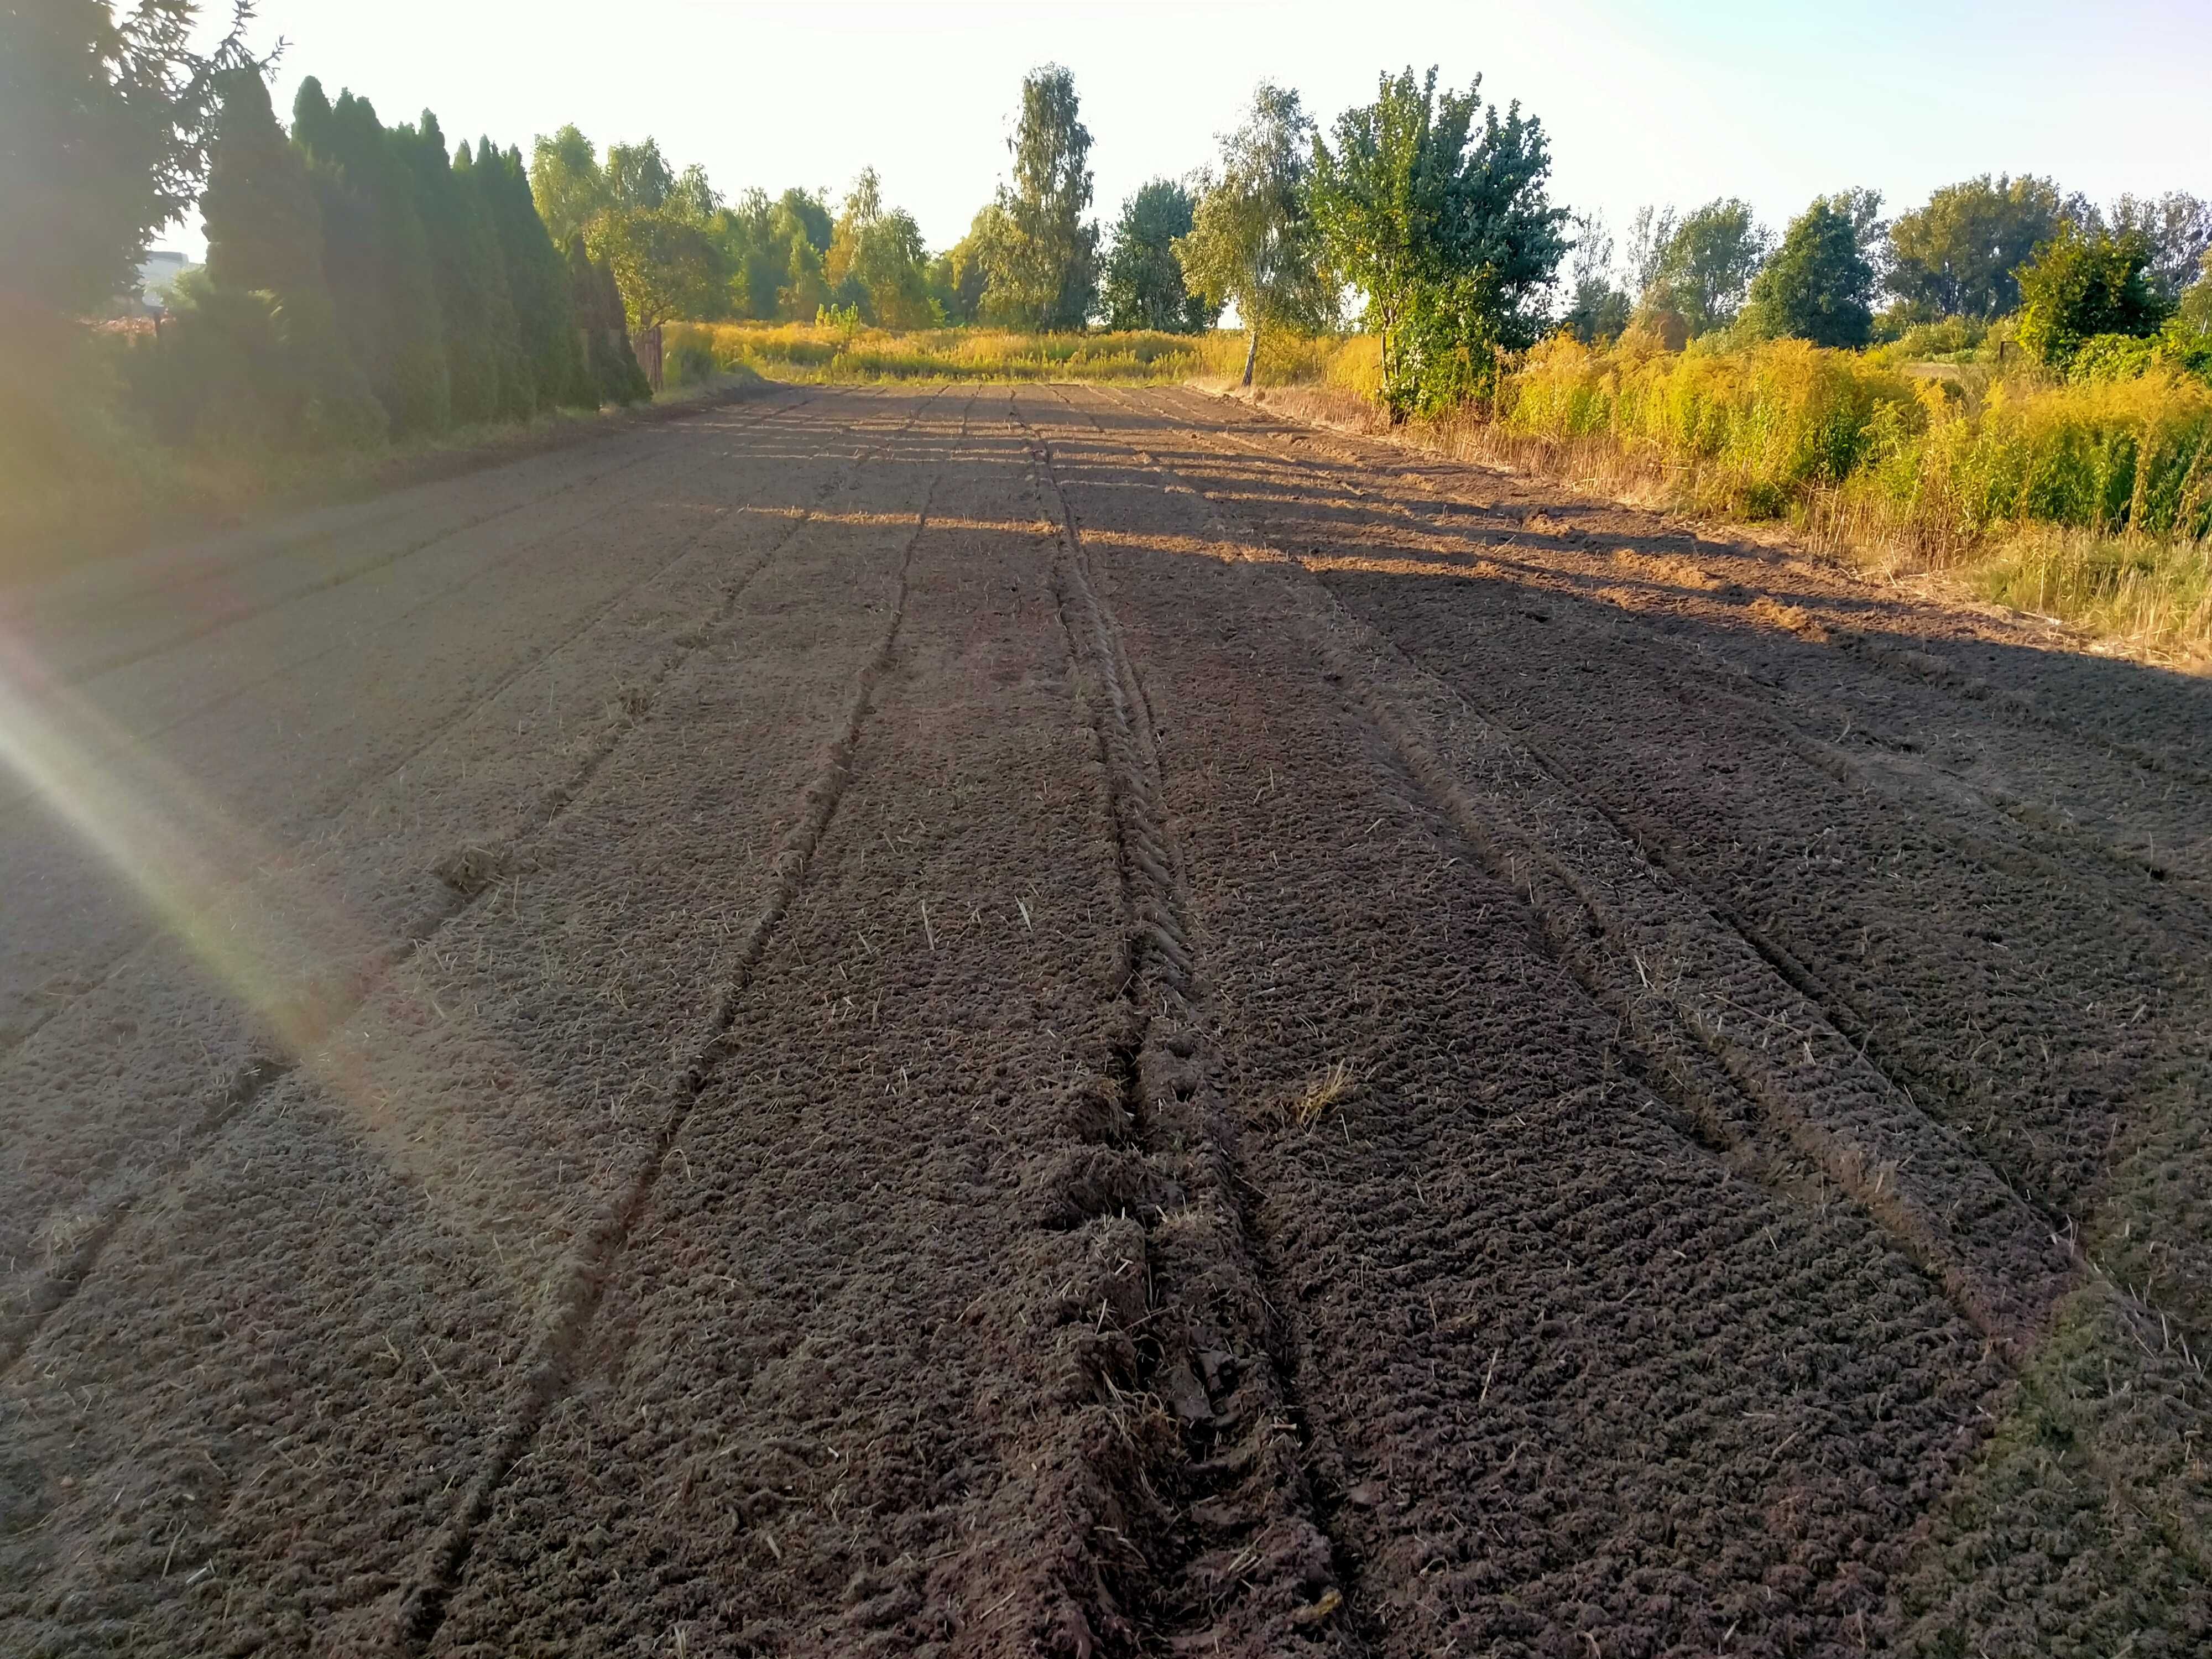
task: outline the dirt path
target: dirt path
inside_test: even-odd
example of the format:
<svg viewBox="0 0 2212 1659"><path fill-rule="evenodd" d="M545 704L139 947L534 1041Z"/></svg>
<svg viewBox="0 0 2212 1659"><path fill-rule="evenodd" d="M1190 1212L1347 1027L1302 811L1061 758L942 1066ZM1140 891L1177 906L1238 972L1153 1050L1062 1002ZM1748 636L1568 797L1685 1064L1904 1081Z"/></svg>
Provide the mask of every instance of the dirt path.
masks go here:
<svg viewBox="0 0 2212 1659"><path fill-rule="evenodd" d="M789 392L16 595L6 617L0 891L0 1647L10 1652L1170 1654L2189 1653L2212 1641L2205 1346L2212 1341L2212 692L1620 508L1275 421L1197 394L1033 386Z"/></svg>

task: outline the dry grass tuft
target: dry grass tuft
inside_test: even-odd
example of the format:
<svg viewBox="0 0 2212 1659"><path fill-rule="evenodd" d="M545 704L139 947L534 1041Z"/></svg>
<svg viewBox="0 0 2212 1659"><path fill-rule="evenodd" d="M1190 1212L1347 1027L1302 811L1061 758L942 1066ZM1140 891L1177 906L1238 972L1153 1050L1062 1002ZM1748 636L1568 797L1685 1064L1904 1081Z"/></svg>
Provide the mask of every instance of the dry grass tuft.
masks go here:
<svg viewBox="0 0 2212 1659"><path fill-rule="evenodd" d="M1827 629L1813 616L1801 607L1778 601L1770 596L1761 595L1748 607L1750 615L1766 625L1791 632L1816 643L1827 641L1829 635Z"/></svg>
<svg viewBox="0 0 2212 1659"><path fill-rule="evenodd" d="M1284 1110L1285 1120L1300 1127L1310 1127L1332 1109L1340 1105L1355 1092L1355 1077L1348 1062L1339 1060L1311 1079Z"/></svg>

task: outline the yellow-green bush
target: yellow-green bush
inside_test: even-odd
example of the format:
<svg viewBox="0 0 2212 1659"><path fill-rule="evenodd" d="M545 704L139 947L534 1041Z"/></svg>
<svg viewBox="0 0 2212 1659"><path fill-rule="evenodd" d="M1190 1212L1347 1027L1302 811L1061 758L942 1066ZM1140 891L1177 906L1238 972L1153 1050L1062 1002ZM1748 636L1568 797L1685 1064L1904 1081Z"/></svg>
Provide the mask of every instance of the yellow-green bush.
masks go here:
<svg viewBox="0 0 2212 1659"><path fill-rule="evenodd" d="M1591 349L1562 337L1538 347L1508 380L1498 422L1504 432L1556 442L1607 440L1679 471L1698 503L1763 517L1786 516L1817 498L1845 500L1935 548L1967 544L1995 531L2025 523L2189 539L2212 534L2212 387L2192 377L2158 373L2128 380L2086 382L1999 381L1973 399L1934 381L1909 380L1868 356L1783 340L1719 352Z"/></svg>

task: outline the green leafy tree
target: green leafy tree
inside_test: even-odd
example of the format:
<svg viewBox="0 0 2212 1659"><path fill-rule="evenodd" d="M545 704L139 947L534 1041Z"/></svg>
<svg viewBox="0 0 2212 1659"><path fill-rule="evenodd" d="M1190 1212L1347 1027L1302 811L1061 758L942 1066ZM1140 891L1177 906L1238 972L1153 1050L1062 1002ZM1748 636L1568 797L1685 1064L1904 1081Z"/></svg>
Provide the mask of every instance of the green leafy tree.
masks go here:
<svg viewBox="0 0 2212 1659"><path fill-rule="evenodd" d="M550 137L541 136L535 139L529 169L530 185L538 212L556 246L563 247L612 203L611 188L591 141L573 124L563 126Z"/></svg>
<svg viewBox="0 0 2212 1659"><path fill-rule="evenodd" d="M1599 344L1617 338L1627 327L1633 304L1613 277L1614 240L1601 214L1576 214L1571 222L1574 233L1570 280L1569 302L1560 327L1585 344Z"/></svg>
<svg viewBox="0 0 2212 1659"><path fill-rule="evenodd" d="M1875 273L1861 245L1852 199L1821 197L1789 226L1780 246L1753 279L1745 318L1755 332L1771 337L1800 337L1824 346L1856 349L1865 346L1871 333Z"/></svg>
<svg viewBox="0 0 2212 1659"><path fill-rule="evenodd" d="M688 166L674 180L667 198L666 209L679 218L701 226L711 225L724 205L720 193L714 189L703 167L696 163Z"/></svg>
<svg viewBox="0 0 2212 1659"><path fill-rule="evenodd" d="M722 251L703 228L664 211L639 209L615 209L599 216L587 230L585 239L596 262L613 275L629 325L644 329L679 319L709 319L721 314L726 305L730 272Z"/></svg>
<svg viewBox="0 0 2212 1659"><path fill-rule="evenodd" d="M208 245L204 284L179 310L176 331L218 331L227 325L244 327L250 339L237 342L238 369L229 384L258 411L252 417L235 410L227 419L232 431L258 425L259 441L274 446L365 443L383 434L387 417L344 345L325 270L322 217L301 154L276 120L263 75L258 67L240 67L223 73L210 152L208 181L200 204ZM228 296L257 295L264 315ZM210 356L224 349L219 341L210 340Z"/></svg>
<svg viewBox="0 0 2212 1659"><path fill-rule="evenodd" d="M2114 206L2109 227L2117 236L2132 233L2141 237L2150 252L2146 276L2154 291L2168 300L2176 300L2199 277L2203 259L2212 249L2212 203L2185 192L2173 191L2155 198L2122 195Z"/></svg>
<svg viewBox="0 0 2212 1659"><path fill-rule="evenodd" d="M1479 79L1464 93L1437 94L1434 68L1421 80L1409 69L1380 81L1376 100L1339 117L1331 143L1316 143L1311 197L1331 267L1365 295L1369 325L1381 336L1382 398L1394 419L1449 403L1489 380L1498 352L1532 343L1542 326L1542 301L1566 252L1565 212L1547 202L1548 153L1539 122L1511 105L1504 118L1481 103Z"/></svg>
<svg viewBox="0 0 2212 1659"><path fill-rule="evenodd" d="M982 313L990 320L1031 329L1076 329L1084 326L1096 304L1097 230L1082 217L1092 201L1093 180L1088 160L1092 137L1079 118L1079 103L1069 70L1048 64L1024 78L1018 130L1008 143L1013 159L1012 179L998 193L1000 222L990 251Z"/></svg>
<svg viewBox="0 0 2212 1659"><path fill-rule="evenodd" d="M1189 191L1175 181L1159 179L1149 181L1123 204L1104 269L1100 295L1109 327L1197 333L1214 326L1220 308L1189 291L1176 243L1193 230L1194 200Z"/></svg>
<svg viewBox="0 0 2212 1659"><path fill-rule="evenodd" d="M1336 290L1322 271L1320 230L1307 198L1316 131L1296 93L1263 82L1256 88L1248 119L1235 131L1219 137L1219 175L1205 175L1189 235L1175 246L1191 288L1215 312L1233 302L1249 337L1243 384L1250 386L1262 331L1273 326L1326 327L1336 319Z"/></svg>
<svg viewBox="0 0 2212 1659"><path fill-rule="evenodd" d="M142 0L117 14L105 0L35 0L0 9L0 321L21 349L36 337L63 341L72 319L98 311L128 288L154 233L188 208L204 177L221 76L226 70L252 66L240 41L246 11L237 9L229 36L210 54L192 46L200 7L192 0Z"/></svg>
<svg viewBox="0 0 2212 1659"><path fill-rule="evenodd" d="M917 223L908 212L884 206L878 175L867 167L860 175L833 229L831 245L824 260L823 276L837 303L856 306L865 320L889 329L914 329L929 326L936 319L929 295L927 253Z"/></svg>
<svg viewBox="0 0 2212 1659"><path fill-rule="evenodd" d="M610 145L603 169L609 206L617 209L659 212L667 208L676 191L677 177L654 139L649 137L635 145Z"/></svg>
<svg viewBox="0 0 2212 1659"><path fill-rule="evenodd" d="M2062 368L2070 367L2086 345L2097 337L2117 336L2142 337L2155 334L2174 306L2157 292L2148 276L2153 250L2140 233L2085 232L2069 222L2021 267L2017 276L2022 299L2018 335L2022 349L2040 362Z"/></svg>
<svg viewBox="0 0 2212 1659"><path fill-rule="evenodd" d="M371 103L348 92L331 104L316 78L304 80L295 98L294 138L307 152L325 231L325 267L351 351L398 434L441 430L451 421L451 386L442 319L427 234L416 204L413 180L399 146L379 122Z"/></svg>
<svg viewBox="0 0 2212 1659"><path fill-rule="evenodd" d="M1668 313L1680 319L1690 338L1727 325L1742 305L1751 282L1767 254L1768 238L1747 203L1731 198L1714 200L1672 224L1668 234L1650 251L1649 278L1638 302L1639 312Z"/></svg>
<svg viewBox="0 0 2212 1659"><path fill-rule="evenodd" d="M1002 256L1008 235L1006 215L995 199L976 212L968 234L933 265L933 291L949 321L964 324L979 320L983 315L991 270Z"/></svg>
<svg viewBox="0 0 2212 1659"><path fill-rule="evenodd" d="M2021 300L2017 273L2039 246L2054 237L2067 214L2067 204L2054 183L2043 178L1985 175L1936 190L1924 207L1899 217L1889 230L1893 261L1887 281L1889 289L1927 316L1998 317L2016 309Z"/></svg>

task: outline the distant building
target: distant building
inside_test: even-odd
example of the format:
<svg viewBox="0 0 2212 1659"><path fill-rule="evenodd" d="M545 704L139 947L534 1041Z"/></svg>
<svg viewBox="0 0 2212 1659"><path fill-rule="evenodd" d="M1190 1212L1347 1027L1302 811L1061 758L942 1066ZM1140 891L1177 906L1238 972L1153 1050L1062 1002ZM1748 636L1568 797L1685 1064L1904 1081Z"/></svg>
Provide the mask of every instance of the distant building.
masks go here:
<svg viewBox="0 0 2212 1659"><path fill-rule="evenodd" d="M185 253L159 249L149 252L137 269L137 297L144 311L160 311L167 308L169 291L175 282L191 267Z"/></svg>

